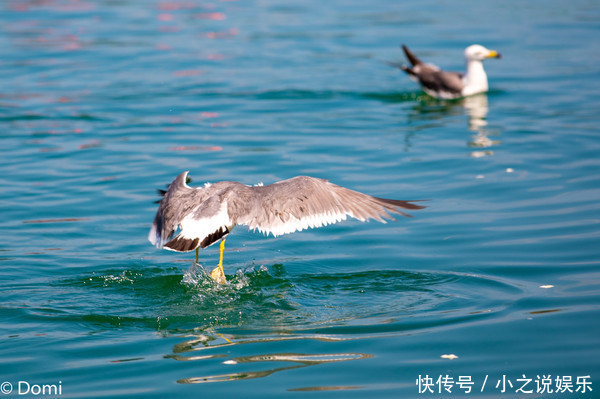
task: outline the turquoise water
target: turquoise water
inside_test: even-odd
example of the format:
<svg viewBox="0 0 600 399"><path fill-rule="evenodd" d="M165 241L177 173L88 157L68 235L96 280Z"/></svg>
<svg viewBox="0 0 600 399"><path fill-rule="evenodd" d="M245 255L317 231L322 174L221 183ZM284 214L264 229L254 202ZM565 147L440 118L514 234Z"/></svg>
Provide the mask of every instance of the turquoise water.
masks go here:
<svg viewBox="0 0 600 399"><path fill-rule="evenodd" d="M107 398L336 396L341 397L598 397L600 354L600 55L600 5L594 1L415 2L307 1L295 3L267 1L7 0L0 7L0 141L1 232L0 257L0 383L9 382L14 390L4 397L34 397L18 394L19 385L55 385L57 391L40 397ZM265 184L304 173L380 197L431 200L412 217L385 224L351 221L273 239L237 227L227 240L224 268L231 284L217 287L193 261L194 255L155 250L146 239L156 208L157 191L186 169L195 185L222 180ZM425 60L456 71L463 69L462 50L474 41L502 52L504 59L486 61L490 93L452 102L434 101L386 61L404 61L399 45L405 43ZM200 252L200 264L209 271L219 260L215 245ZM557 393L557 378L572 377L572 392ZM438 394L438 377L452 377L451 393ZM419 393L418 378L433 378L433 392ZM456 383L461 375L474 383L469 394ZM533 381L520 393L523 376Z"/></svg>

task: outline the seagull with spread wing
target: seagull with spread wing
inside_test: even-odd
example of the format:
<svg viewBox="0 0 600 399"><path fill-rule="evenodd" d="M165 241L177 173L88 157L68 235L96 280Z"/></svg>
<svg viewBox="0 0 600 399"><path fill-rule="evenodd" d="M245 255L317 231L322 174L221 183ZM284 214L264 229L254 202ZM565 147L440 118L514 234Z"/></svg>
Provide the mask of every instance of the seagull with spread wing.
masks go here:
<svg viewBox="0 0 600 399"><path fill-rule="evenodd" d="M466 73L450 72L442 70L435 65L423 62L418 58L404 45L402 47L407 58L410 62L412 66L408 66L395 63L389 63L392 65L398 67L406 72L410 78L420 83L426 93L434 97L442 99L454 99L488 91L488 82L487 75L483 67L482 61L487 58L501 58L501 54L494 50L490 50L480 45L475 44L466 48L464 53L466 61Z"/></svg>
<svg viewBox="0 0 600 399"><path fill-rule="evenodd" d="M305 176L300 176L267 185L250 186L231 181L224 181L211 184L207 183L202 187L189 187L186 182L188 171L182 173L170 184L161 201L148 237L149 241L156 246L179 252L196 251L196 262L198 262L198 251L221 240L219 265L211 273L211 277L224 284L223 257L225 239L235 225L246 225L250 229L276 236L335 223L344 220L349 216L362 221L373 219L385 223L384 218L392 219L391 213L407 216L401 209L417 210L425 207L406 201L378 198L339 186L322 179ZM178 227L180 233L173 237Z"/></svg>

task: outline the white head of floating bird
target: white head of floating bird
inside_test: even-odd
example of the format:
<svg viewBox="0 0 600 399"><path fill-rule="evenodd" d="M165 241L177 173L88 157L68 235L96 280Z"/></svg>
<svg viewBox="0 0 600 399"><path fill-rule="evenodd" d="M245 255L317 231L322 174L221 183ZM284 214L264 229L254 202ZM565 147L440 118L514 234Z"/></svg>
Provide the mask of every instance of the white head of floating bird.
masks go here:
<svg viewBox="0 0 600 399"><path fill-rule="evenodd" d="M246 225L250 229L277 236L309 228L319 227L345 220L348 216L363 221L374 219L384 223L384 218L393 219L389 213L410 216L400 209L408 209L415 210L425 208L407 201L378 198L355 191L333 184L326 180L305 176L300 176L267 185L251 186L231 181L224 181L211 184L207 183L202 187L189 187L186 182L188 171L182 173L170 184L161 201L148 237L149 241L156 246L179 252L186 252L196 250L196 262L198 262L198 249L207 247L221 240L219 265L210 274L218 282L225 282L222 264L225 238L236 225ZM179 234L173 237L179 227Z"/></svg>
<svg viewBox="0 0 600 399"><path fill-rule="evenodd" d="M486 73L483 67L482 61L487 58L501 58L501 54L494 50L490 50L480 45L475 44L466 48L464 53L466 61L466 73L450 72L442 70L435 65L423 62L418 58L404 45L402 47L407 58L412 66L400 65L392 62L392 65L399 67L410 75L411 79L420 83L426 93L434 97L442 99L454 99L488 91L488 82Z"/></svg>

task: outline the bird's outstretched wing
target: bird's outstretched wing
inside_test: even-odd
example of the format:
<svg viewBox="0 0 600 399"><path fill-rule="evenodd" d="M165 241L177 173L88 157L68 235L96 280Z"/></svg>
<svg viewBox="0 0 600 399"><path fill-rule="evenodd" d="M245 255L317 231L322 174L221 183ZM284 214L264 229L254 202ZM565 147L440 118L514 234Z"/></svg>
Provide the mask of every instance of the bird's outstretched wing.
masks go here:
<svg viewBox="0 0 600 399"><path fill-rule="evenodd" d="M409 216L400 209L421 209L425 207L407 201L391 200L374 197L333 184L326 180L304 176L300 176L268 185L252 187L254 201L252 209L243 217L237 220L238 224L248 225L250 229L256 229L266 234L270 233L276 236L314 227L319 227L344 220L349 216L362 221L373 219L384 222L384 218L391 218L390 213L399 214Z"/></svg>

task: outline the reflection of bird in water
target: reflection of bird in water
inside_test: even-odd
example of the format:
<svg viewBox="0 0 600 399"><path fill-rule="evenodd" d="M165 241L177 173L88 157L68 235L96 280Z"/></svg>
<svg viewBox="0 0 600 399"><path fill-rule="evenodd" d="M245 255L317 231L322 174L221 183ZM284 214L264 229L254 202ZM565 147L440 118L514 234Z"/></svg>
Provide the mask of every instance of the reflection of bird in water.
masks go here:
<svg viewBox="0 0 600 399"><path fill-rule="evenodd" d="M178 384L197 384L243 380L267 377L275 373L306 367L314 366L327 363L358 360L372 358L371 354L350 352L338 353L270 353L266 354L232 357L222 363L232 365L254 363L259 370L252 371L247 370L225 374L209 375L204 375L196 377L188 377L177 380ZM198 355L197 351L212 350L217 350L234 345L253 345L274 343L278 344L288 341L318 340L320 342L337 342L347 339L320 335L306 335L298 336L290 335L264 336L256 337L230 336L231 340L222 334L218 334L219 338L208 335L196 336L192 334L192 339L175 345L173 352L168 358L180 361L204 360L227 357L228 356L217 353L210 353ZM308 389L317 391L324 389L329 390L330 386L325 388L313 387ZM339 389L350 389L353 387L335 387ZM303 388L289 390L303 391ZM267 366L268 362L276 366Z"/></svg>
<svg viewBox="0 0 600 399"><path fill-rule="evenodd" d="M408 151L411 146L410 140L417 131L423 128L423 123L430 125L435 122L436 126L444 126L454 117L464 115L468 118L467 123L468 131L473 132L467 146L475 149L470 153L471 157L481 157L494 154L491 148L500 142L492 138L500 133L489 129L487 117L489 111L488 102L488 97L486 93L481 93L456 100L446 100L440 101L427 96L420 99L410 108L411 112L408 115L410 125L414 125L415 129L409 129L405 134L406 145L405 150Z"/></svg>
<svg viewBox="0 0 600 399"><path fill-rule="evenodd" d="M443 71L438 67L432 64L424 63L418 58L404 45L402 47L406 55L412 66L401 65L396 63L391 64L407 72L412 79L420 83L426 93L434 97L442 99L454 99L488 91L488 82L486 73L483 67L482 61L487 58L501 58L501 55L496 51L488 49L480 45L472 45L466 48L464 54L465 54L467 70L465 74L454 72Z"/></svg>
<svg viewBox="0 0 600 399"><path fill-rule="evenodd" d="M225 238L236 225L245 225L266 234L271 233L276 236L314 227L319 227L345 220L348 216L363 221L374 219L385 223L384 218L391 218L390 213L410 216L399 209L420 209L424 208L409 201L393 200L374 197L333 184L326 180L305 176L300 176L268 185L248 186L237 182L225 181L194 188L186 184L187 171L178 176L170 185L161 201L148 238L156 246L180 252L196 251L196 262L198 262L198 249L212 245L221 240L219 265L210 274L218 282L225 282L222 264ZM181 232L172 239L177 227Z"/></svg>
<svg viewBox="0 0 600 399"><path fill-rule="evenodd" d="M488 99L486 93L480 93L480 94L464 98L462 102L469 120L468 127L469 125L469 130L478 132L486 126L488 125L486 120L489 109L488 104Z"/></svg>
<svg viewBox="0 0 600 399"><path fill-rule="evenodd" d="M490 139L490 132L485 128L488 124L486 119L489 110L488 105L488 99L486 93L480 93L480 94L464 98L460 101L464 107L469 120L468 125L469 130L475 132L471 141L467 144L471 147L480 148L482 149L491 147L499 143L499 141ZM471 152L471 156L476 158L489 155L493 155L493 151L489 150L476 150Z"/></svg>

